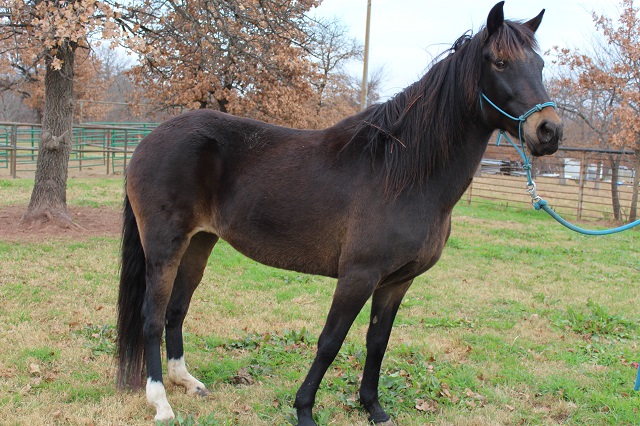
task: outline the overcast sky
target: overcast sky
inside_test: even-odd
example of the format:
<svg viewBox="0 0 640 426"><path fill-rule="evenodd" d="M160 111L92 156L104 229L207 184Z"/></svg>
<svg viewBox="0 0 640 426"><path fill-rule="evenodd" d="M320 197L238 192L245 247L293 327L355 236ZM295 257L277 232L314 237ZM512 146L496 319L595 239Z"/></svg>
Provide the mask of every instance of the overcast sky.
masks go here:
<svg viewBox="0 0 640 426"><path fill-rule="evenodd" d="M477 31L485 22L489 12L497 0L372 0L370 51L370 70L384 65L386 72L383 96L388 97L420 78L435 56L452 45L455 40L467 30ZM573 48L587 45L596 32L591 14L592 10L615 19L619 14L621 0L507 0L504 7L505 19L528 20L537 15L542 9L547 9L537 35L542 53L556 46ZM323 0L319 8L315 10L316 15L324 17L337 17L351 29L352 34L364 44L367 0ZM350 68L350 72L361 75L361 70Z"/></svg>

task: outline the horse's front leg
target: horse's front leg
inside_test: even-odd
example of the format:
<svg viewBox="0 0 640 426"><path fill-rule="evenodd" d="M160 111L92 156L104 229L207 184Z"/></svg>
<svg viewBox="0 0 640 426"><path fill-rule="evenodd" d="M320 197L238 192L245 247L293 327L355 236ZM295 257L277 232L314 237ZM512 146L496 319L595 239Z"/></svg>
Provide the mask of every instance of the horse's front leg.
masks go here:
<svg viewBox="0 0 640 426"><path fill-rule="evenodd" d="M390 417L380 405L378 397L378 388L381 365L388 343L394 320L400 304L412 281L412 280L398 284L391 284L377 288L373 294L369 328L367 334L367 353L360 393L360 401L369 414L369 420L380 425L392 425Z"/></svg>
<svg viewBox="0 0 640 426"><path fill-rule="evenodd" d="M297 393L294 405L297 411L298 421L298 426L316 426L312 416L312 410L315 403L316 394L321 381L328 368L335 358L353 322L369 297L378 280L370 276L362 275L357 277L345 277L339 279L327 320L318 341L318 348L316 356L308 373Z"/></svg>

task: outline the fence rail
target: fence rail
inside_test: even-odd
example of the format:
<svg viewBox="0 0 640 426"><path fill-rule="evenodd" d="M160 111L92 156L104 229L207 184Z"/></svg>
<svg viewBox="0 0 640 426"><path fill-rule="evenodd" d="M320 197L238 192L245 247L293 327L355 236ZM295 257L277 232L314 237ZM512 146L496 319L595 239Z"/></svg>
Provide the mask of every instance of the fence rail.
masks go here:
<svg viewBox="0 0 640 426"><path fill-rule="evenodd" d="M554 156L535 158L533 162L533 173L539 193L559 213L570 219L613 221L612 194L615 187L619 198L623 220L628 215L631 205L635 158L633 152L574 148L561 148ZM153 123L95 123L75 126L73 130L72 147L69 168L82 173L107 174L122 174L134 149L143 137L158 125ZM471 185L462 199L469 203L499 203L506 206L527 207L531 202L530 196L525 192L526 180L515 151L508 144L498 147L490 145ZM19 123L0 123L0 176L28 175L35 171L40 133L40 125ZM612 183L613 170L617 170L617 179Z"/></svg>
<svg viewBox="0 0 640 426"><path fill-rule="evenodd" d="M546 200L553 209L570 219L613 222L614 218L612 196L615 189L620 202L620 212L624 221L628 215L631 207L633 191L632 185L634 177L635 154L631 151L602 150L583 148L562 148L552 156L533 158L533 178L537 185L537 193ZM489 147L471 185L463 198L469 203L493 203L498 202L506 206L526 207L531 205L531 197L526 191L527 180L521 168L519 158L512 147L504 145L499 147L493 146ZM617 170L617 179L612 179L614 170Z"/></svg>
<svg viewBox="0 0 640 426"><path fill-rule="evenodd" d="M69 165L70 169L102 171L106 174L119 173L123 172L134 148L142 138L152 131L158 125L151 123L128 123L124 126L117 123L101 123L99 124L86 124L74 126L72 134L72 145ZM35 171L41 130L41 126L36 124L20 123L0 123L0 177L5 171L12 177L17 177L19 173L27 173Z"/></svg>

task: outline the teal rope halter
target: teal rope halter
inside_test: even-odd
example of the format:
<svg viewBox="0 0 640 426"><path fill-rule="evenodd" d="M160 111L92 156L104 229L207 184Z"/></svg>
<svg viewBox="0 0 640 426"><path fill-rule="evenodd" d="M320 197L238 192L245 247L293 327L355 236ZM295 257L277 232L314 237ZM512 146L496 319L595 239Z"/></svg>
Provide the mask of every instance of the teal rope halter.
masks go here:
<svg viewBox="0 0 640 426"><path fill-rule="evenodd" d="M483 99L499 112L505 116L515 121L518 121L518 136L520 143L520 148L512 141L504 130L499 130L499 134L496 143L499 147L500 142L503 137L516 149L523 161L522 166L526 173L527 179L527 192L532 196L532 204L536 210L543 210L561 224L571 230L582 234L595 236L600 235L609 235L627 230L640 224L640 219L619 227L602 230L590 230L578 227L568 222L551 209L546 201L537 195L535 183L532 178L531 173L532 166L526 152L522 135L522 126L528 117L546 107L552 107L556 110L557 106L555 102L549 102L538 104L528 111L519 117L515 117L505 112L494 103L483 93L481 93L480 104L481 110ZM640 391L640 365L637 372L634 390Z"/></svg>
<svg viewBox="0 0 640 426"><path fill-rule="evenodd" d="M536 190L536 185L532 178L531 173L532 166L526 152L522 135L522 126L528 117L546 107L551 107L556 108L556 102L548 102L537 105L519 117L515 117L502 110L482 92L481 105L482 109L482 97L486 101L499 112L511 119L519 122L518 129L518 136L520 143L520 148L512 141L504 130L500 130L496 144L499 145L502 138L504 138L516 149L523 161L522 166L526 173L528 183L527 186L527 192L532 196L532 204L536 210L543 210L560 223L569 229L587 235L608 235L624 231L640 224L640 219L619 227L603 230L590 230L579 227L570 223L564 219L549 207L547 201L538 196Z"/></svg>

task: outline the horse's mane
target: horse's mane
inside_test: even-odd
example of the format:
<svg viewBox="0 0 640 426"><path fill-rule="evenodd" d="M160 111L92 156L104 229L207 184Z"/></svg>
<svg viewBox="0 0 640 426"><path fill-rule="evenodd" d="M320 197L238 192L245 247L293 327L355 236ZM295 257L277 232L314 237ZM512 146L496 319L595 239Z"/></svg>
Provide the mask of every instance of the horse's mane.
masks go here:
<svg viewBox="0 0 640 426"><path fill-rule="evenodd" d="M382 157L386 183L386 193L397 194L404 188L420 184L451 157L469 122L479 119L479 96L483 47L489 36L485 27L473 37L468 31L456 41L452 47L435 60L428 72L419 80L386 102L372 106L358 117L363 117L359 124L352 142L363 141L365 152L369 152L374 159ZM492 56L507 60L522 55L525 47L537 48L533 30L517 21L504 21L504 23L490 38Z"/></svg>

